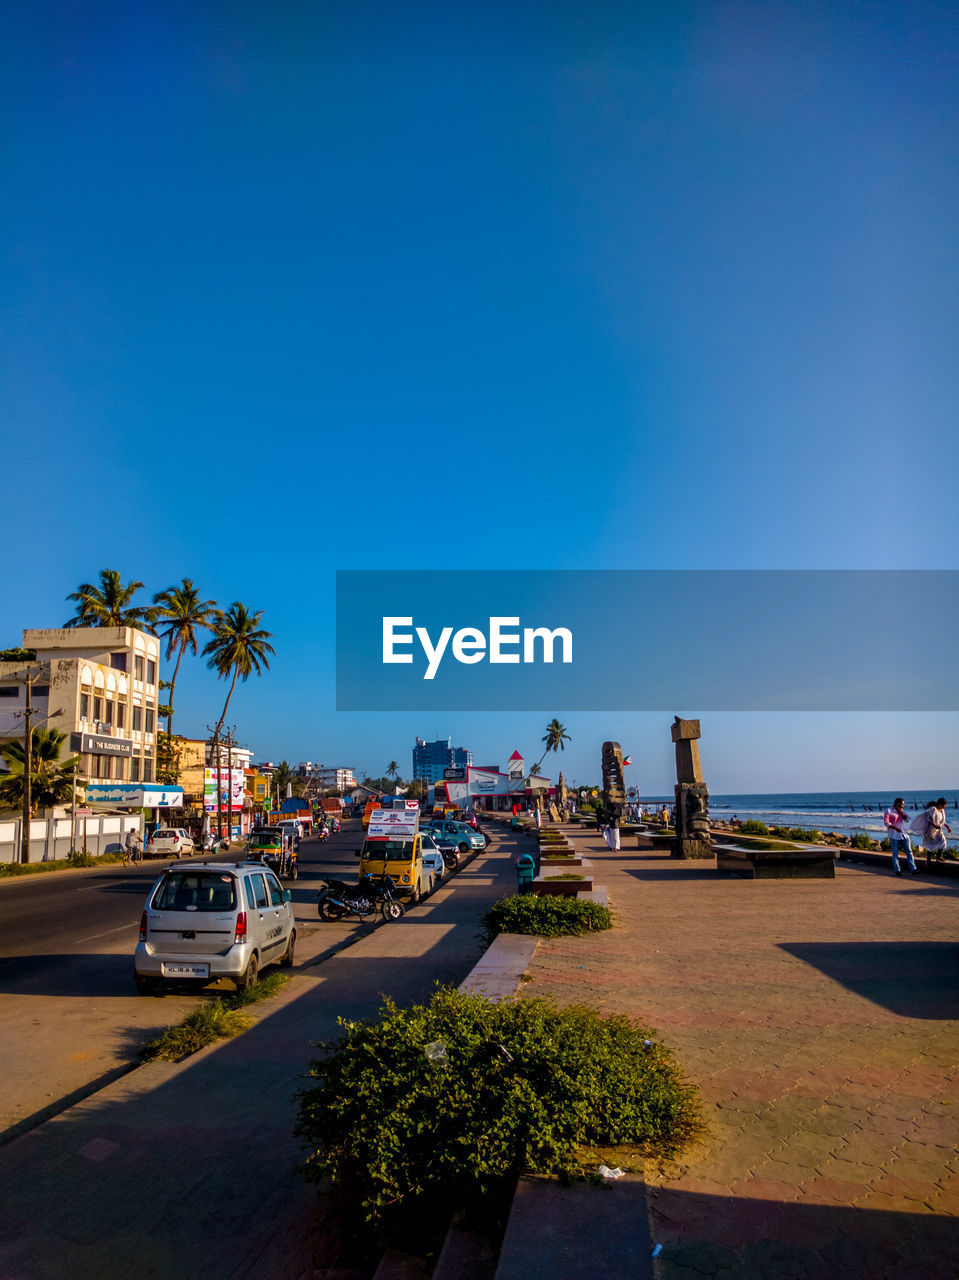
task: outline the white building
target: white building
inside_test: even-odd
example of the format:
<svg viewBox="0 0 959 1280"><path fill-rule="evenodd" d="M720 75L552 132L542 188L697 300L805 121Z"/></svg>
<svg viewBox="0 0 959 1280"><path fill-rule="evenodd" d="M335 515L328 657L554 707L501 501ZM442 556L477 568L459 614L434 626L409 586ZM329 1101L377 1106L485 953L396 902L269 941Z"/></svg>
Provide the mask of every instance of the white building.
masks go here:
<svg viewBox="0 0 959 1280"><path fill-rule="evenodd" d="M355 772L353 767L331 767L311 762L301 762L297 767L297 772L300 776L313 780L321 787L325 789L337 789L343 791L356 786Z"/></svg>
<svg viewBox="0 0 959 1280"><path fill-rule="evenodd" d="M31 724L48 727L67 736L64 754L79 755L78 782L115 781L152 784L155 780L160 648L157 637L133 627L91 627L32 630L23 631L23 647L36 653L35 659L0 663L0 738L21 737L24 731L27 686L30 682Z"/></svg>

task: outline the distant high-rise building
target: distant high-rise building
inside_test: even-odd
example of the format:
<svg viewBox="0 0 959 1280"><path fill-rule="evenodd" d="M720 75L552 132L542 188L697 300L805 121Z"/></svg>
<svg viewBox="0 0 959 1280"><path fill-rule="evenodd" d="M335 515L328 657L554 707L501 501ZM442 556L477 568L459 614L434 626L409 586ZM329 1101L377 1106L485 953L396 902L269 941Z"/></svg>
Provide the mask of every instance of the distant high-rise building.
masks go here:
<svg viewBox="0 0 959 1280"><path fill-rule="evenodd" d="M471 752L461 747L451 748L451 738L429 742L417 737L413 752L413 778L430 784L443 779L444 769L452 767L465 768L473 763L473 757Z"/></svg>

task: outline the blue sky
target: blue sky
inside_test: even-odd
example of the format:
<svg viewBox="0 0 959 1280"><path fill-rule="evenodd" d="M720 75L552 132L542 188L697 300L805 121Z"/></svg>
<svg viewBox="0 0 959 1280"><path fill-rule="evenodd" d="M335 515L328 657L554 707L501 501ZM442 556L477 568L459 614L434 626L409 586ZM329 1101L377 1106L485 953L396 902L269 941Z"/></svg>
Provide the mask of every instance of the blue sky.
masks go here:
<svg viewBox="0 0 959 1280"><path fill-rule="evenodd" d="M0 42L4 199L0 207L0 433L5 470L30 511L28 544L0 566L5 644L24 626L62 623L67 593L108 565L156 590L189 575L213 598L262 607L278 653L270 675L238 692L231 717L260 756L407 768L414 734L450 733L491 761L534 748L549 716L472 717L426 726L414 716L333 712L333 571L338 567L448 569L453 592L461 568L955 568L957 270L959 10L935 3L394 5L170 3L160 6L78 2L7 7ZM811 732L802 717L715 716L712 786L718 791L948 784L959 735L955 715L826 718ZM658 724L627 717L625 726L570 723L572 775L595 773L604 736L649 742L648 792L670 781ZM181 679L180 728L195 733L218 715L221 691L197 663ZM935 609L915 601L879 601L862 628L935 624Z"/></svg>

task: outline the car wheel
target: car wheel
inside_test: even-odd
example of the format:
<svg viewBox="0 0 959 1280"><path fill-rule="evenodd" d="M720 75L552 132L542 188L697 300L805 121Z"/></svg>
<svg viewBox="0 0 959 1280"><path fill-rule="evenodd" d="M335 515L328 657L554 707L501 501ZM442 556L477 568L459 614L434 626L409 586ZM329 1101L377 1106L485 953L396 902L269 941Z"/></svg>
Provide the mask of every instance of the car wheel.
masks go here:
<svg viewBox="0 0 959 1280"><path fill-rule="evenodd" d="M298 874L298 868L296 863L293 863L289 871L288 878L293 881L297 880Z"/></svg>
<svg viewBox="0 0 959 1280"><path fill-rule="evenodd" d="M381 909L382 918L388 922L399 920L405 913L405 908L404 904L396 900L392 900L383 902Z"/></svg>
<svg viewBox="0 0 959 1280"><path fill-rule="evenodd" d="M280 967L285 968L289 968L293 966L294 962L294 951L296 934L294 929L291 932L287 948L279 962Z"/></svg>
<svg viewBox="0 0 959 1280"><path fill-rule="evenodd" d="M139 974L135 974L135 983L138 994L143 996L152 995L157 991L157 980Z"/></svg>
<svg viewBox="0 0 959 1280"><path fill-rule="evenodd" d="M236 981L237 990L247 990L256 983L258 974L258 960L255 952L250 958L248 965L245 971Z"/></svg>
<svg viewBox="0 0 959 1280"><path fill-rule="evenodd" d="M465 842L459 844L459 850L461 855L464 855L469 852L470 848L469 844Z"/></svg>
<svg viewBox="0 0 959 1280"><path fill-rule="evenodd" d="M429 880L428 896L430 896L434 893L436 885L435 877L431 876Z"/></svg>

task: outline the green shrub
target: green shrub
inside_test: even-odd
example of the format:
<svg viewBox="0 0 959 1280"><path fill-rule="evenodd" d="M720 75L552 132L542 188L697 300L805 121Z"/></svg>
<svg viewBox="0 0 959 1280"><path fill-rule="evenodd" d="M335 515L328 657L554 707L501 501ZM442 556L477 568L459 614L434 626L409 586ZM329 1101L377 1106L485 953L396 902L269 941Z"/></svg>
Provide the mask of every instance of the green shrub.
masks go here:
<svg viewBox="0 0 959 1280"><path fill-rule="evenodd" d="M79 850L71 850L68 856L68 864L73 867L91 867L96 865L97 860L86 848Z"/></svg>
<svg viewBox="0 0 959 1280"><path fill-rule="evenodd" d="M581 934L612 928L612 919L608 908L590 900L583 900L573 897L537 896L520 894L498 900L483 917L487 946L500 932L549 937Z"/></svg>
<svg viewBox="0 0 959 1280"><path fill-rule="evenodd" d="M753 834L759 836L766 836L770 834L770 830L766 824L758 820L748 820L739 824L738 830L743 834Z"/></svg>
<svg viewBox="0 0 959 1280"><path fill-rule="evenodd" d="M817 844L823 841L823 833L816 829L799 827L775 826L771 828L771 833L784 839L800 843L810 843Z"/></svg>
<svg viewBox="0 0 959 1280"><path fill-rule="evenodd" d="M179 1024L168 1028L159 1036L142 1047L138 1053L142 1061L161 1059L178 1061L221 1039L232 1038L247 1030L252 1024L251 1016L240 1011L245 1007L274 995L288 982L290 974L274 972L247 988L238 990L232 995L195 1009Z"/></svg>
<svg viewBox="0 0 959 1280"><path fill-rule="evenodd" d="M672 1156L700 1127L695 1090L684 1079L669 1050L651 1032L622 1016L605 1018L585 1006L560 1009L544 998L492 1002L479 996L441 988L427 1004L401 1009L388 1000L373 1024L340 1021L344 1033L308 1070L314 1083L300 1093L297 1132L307 1154L301 1171L314 1182L328 1179L343 1195L343 1205L358 1207L367 1221L381 1228L387 1217L407 1216L427 1201L430 1216L442 1219L457 1209L502 1202L523 1170L569 1177L580 1171L586 1144L632 1144L648 1155Z"/></svg>
<svg viewBox="0 0 959 1280"><path fill-rule="evenodd" d="M874 843L870 836L864 832L859 832L851 839L851 847L862 850L868 850L872 849Z"/></svg>

